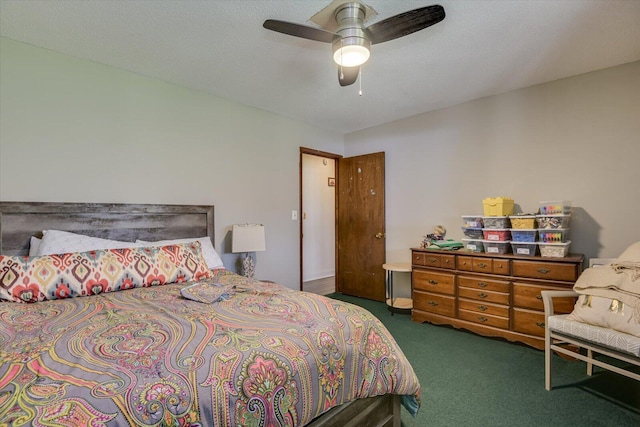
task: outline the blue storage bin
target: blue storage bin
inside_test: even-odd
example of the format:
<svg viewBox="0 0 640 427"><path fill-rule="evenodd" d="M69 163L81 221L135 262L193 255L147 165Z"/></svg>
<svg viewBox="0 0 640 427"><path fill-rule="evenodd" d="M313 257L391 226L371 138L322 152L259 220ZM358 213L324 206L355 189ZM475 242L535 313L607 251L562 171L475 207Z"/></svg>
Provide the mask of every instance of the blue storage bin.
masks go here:
<svg viewBox="0 0 640 427"><path fill-rule="evenodd" d="M536 242L538 229L515 229L511 228L511 236L512 236L511 240L515 242L525 242L529 243L532 242Z"/></svg>

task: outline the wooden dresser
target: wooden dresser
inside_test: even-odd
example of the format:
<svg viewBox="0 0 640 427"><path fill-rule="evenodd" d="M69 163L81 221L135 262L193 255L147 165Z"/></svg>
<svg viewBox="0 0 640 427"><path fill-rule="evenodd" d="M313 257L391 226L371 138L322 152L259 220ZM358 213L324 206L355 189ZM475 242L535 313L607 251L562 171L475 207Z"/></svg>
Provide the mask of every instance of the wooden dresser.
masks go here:
<svg viewBox="0 0 640 427"><path fill-rule="evenodd" d="M519 341L540 349L544 349L544 313L541 290L565 290L571 288L583 269L584 255L572 254L563 258L548 258L511 255L499 255L462 251L412 249L412 295L413 301L412 320L418 322L430 322L436 324L446 324L466 329L484 336L502 337L511 341ZM569 313L573 310L574 298L566 298L556 306L556 313Z"/></svg>

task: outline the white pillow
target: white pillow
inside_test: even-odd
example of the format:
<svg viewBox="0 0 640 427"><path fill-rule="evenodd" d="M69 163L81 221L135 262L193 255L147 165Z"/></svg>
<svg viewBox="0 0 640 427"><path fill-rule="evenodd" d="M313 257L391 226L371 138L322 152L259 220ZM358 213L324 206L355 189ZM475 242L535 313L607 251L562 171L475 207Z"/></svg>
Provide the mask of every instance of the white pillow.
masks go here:
<svg viewBox="0 0 640 427"><path fill-rule="evenodd" d="M579 296L572 312L567 319L611 329L639 337L640 337L640 325L633 316L634 308L616 300L597 296L585 295L584 294Z"/></svg>
<svg viewBox="0 0 640 427"><path fill-rule="evenodd" d="M41 241L41 239L33 236L30 238L29 255L30 257L39 255L38 254L38 252Z"/></svg>
<svg viewBox="0 0 640 427"><path fill-rule="evenodd" d="M171 244L189 243L195 241L199 241L201 245L202 254L210 270L217 269L225 269L224 265L218 254L215 250L209 237L202 237L200 238L188 238L182 239L164 240L152 242L139 240L136 240L136 243L141 244L166 245Z"/></svg>
<svg viewBox="0 0 640 427"><path fill-rule="evenodd" d="M144 245L131 242L120 241L104 239L57 230L44 230L42 239L39 246L37 255L46 255L64 253L83 252L100 249L116 249L134 247L140 247Z"/></svg>

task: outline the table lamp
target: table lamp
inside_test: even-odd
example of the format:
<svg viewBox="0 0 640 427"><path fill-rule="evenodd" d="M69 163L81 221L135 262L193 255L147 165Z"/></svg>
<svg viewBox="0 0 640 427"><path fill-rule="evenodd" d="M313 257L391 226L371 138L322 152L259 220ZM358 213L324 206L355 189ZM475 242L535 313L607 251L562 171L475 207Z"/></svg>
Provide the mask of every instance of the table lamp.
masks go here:
<svg viewBox="0 0 640 427"><path fill-rule="evenodd" d="M243 275L250 278L254 278L255 260L251 253L261 251L265 251L265 237L264 226L261 224L239 224L233 225L232 232L232 253L245 253L242 263L243 269Z"/></svg>

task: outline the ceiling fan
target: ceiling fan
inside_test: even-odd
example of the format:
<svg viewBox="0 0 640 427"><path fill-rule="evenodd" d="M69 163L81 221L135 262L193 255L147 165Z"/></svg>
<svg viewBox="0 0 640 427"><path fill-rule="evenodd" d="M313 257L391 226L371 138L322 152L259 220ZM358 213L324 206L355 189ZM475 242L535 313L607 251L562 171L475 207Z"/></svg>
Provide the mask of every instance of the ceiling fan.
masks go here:
<svg viewBox="0 0 640 427"><path fill-rule="evenodd" d="M428 27L442 21L445 17L444 7L437 5L432 5L408 11L379 21L367 27L363 26L369 12L376 12L359 2L345 2L338 5L333 12L335 31L331 31L290 22L268 19L263 24L264 28L289 35L332 44L333 48L333 59L339 65L338 74L340 86L347 86L353 84L357 79L360 73L360 68L369 58L371 45L381 43L405 36Z"/></svg>

